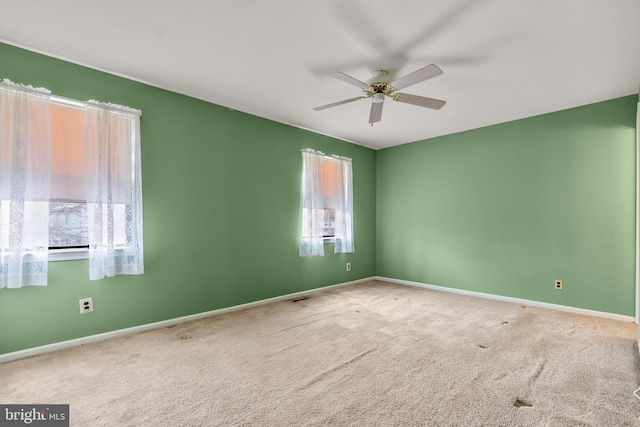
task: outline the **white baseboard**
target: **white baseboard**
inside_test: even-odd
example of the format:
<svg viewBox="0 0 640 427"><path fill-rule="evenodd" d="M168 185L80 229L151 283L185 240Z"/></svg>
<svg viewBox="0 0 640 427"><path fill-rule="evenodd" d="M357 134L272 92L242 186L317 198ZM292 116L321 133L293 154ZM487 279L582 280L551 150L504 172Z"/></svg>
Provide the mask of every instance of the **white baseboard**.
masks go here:
<svg viewBox="0 0 640 427"><path fill-rule="evenodd" d="M460 294L501 301L516 303L534 307L544 308L572 313L592 316L628 322L635 322L635 317L631 316L604 312L561 305L536 301L477 292L422 283L384 277L376 276L376 280L418 287L440 291Z"/></svg>
<svg viewBox="0 0 640 427"><path fill-rule="evenodd" d="M0 363L2 363L63 349L134 333L165 327L213 316L274 302L282 301L304 295L308 295L329 289L362 283L368 281L375 280L375 276L361 279L284 295L257 301L195 314L137 326L79 338L13 352L0 355Z"/></svg>

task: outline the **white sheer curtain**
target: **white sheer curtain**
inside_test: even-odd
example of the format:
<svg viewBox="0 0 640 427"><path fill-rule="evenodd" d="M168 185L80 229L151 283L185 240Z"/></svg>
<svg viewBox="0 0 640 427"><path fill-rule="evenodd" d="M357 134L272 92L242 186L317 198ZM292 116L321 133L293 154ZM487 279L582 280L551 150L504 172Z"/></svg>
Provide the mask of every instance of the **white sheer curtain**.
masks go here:
<svg viewBox="0 0 640 427"><path fill-rule="evenodd" d="M334 155L333 158L340 163L340 167L336 168L336 179L341 189L338 206L336 210L335 235L334 253L348 253L355 252L353 226L353 198L352 159Z"/></svg>
<svg viewBox="0 0 640 427"><path fill-rule="evenodd" d="M18 288L24 286L45 286L47 282L48 260L48 232L51 152L50 95L49 90L16 84L5 79L0 84L0 283L0 288Z"/></svg>
<svg viewBox="0 0 640 427"><path fill-rule="evenodd" d="M324 154L310 149L306 149L301 151L303 161L302 172L302 232L299 251L299 256L324 256L323 221L324 193L323 195L324 181L324 171L323 166Z"/></svg>
<svg viewBox="0 0 640 427"><path fill-rule="evenodd" d="M143 274L144 270L143 258L142 223L142 196L140 154L140 111L117 105L88 101L85 119L85 150L87 183L87 212L88 216L90 280L96 280L121 274Z"/></svg>

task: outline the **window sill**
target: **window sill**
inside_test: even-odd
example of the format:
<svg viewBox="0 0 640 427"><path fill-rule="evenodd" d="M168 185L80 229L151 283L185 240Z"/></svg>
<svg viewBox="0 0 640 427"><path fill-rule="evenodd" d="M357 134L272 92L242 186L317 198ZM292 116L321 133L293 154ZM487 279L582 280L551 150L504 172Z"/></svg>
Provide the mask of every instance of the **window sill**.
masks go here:
<svg viewBox="0 0 640 427"><path fill-rule="evenodd" d="M82 248L76 249L57 249L49 250L48 255L48 261L64 261L68 260L89 259L89 253L88 249Z"/></svg>

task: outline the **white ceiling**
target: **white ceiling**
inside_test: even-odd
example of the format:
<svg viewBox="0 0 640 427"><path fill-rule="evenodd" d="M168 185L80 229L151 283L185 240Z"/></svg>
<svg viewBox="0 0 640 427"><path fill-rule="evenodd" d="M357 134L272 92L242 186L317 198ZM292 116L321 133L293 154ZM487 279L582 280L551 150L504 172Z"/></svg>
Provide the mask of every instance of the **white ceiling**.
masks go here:
<svg viewBox="0 0 640 427"><path fill-rule="evenodd" d="M0 0L0 40L248 113L378 149L637 93L640 80L640 0L399 0L394 2L375 0L269 0L180 0L115 0L103 1L71 0ZM326 75L339 70L365 82L377 68L389 70L399 77L433 62L444 71L443 75L407 88L403 92L447 100L447 104L439 111L386 100L381 122L372 127L368 125L369 99L317 112L311 108L362 94L360 89Z"/></svg>

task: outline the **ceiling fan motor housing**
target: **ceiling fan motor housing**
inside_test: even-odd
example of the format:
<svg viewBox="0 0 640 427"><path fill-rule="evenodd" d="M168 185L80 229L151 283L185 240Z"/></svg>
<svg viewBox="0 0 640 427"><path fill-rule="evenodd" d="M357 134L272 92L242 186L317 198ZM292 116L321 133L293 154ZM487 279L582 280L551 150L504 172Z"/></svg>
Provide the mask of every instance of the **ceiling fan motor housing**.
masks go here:
<svg viewBox="0 0 640 427"><path fill-rule="evenodd" d="M389 86L390 75L388 71L384 70L378 70L373 72L373 76L365 83L369 84L369 88L364 90L367 97L373 97L373 103L382 103L384 100L384 96L391 96L395 89Z"/></svg>
<svg viewBox="0 0 640 427"><path fill-rule="evenodd" d="M388 71L384 70L377 70L372 73L372 77L370 79L366 81L366 83L371 85L378 84L385 84L389 83L389 81L390 75Z"/></svg>

